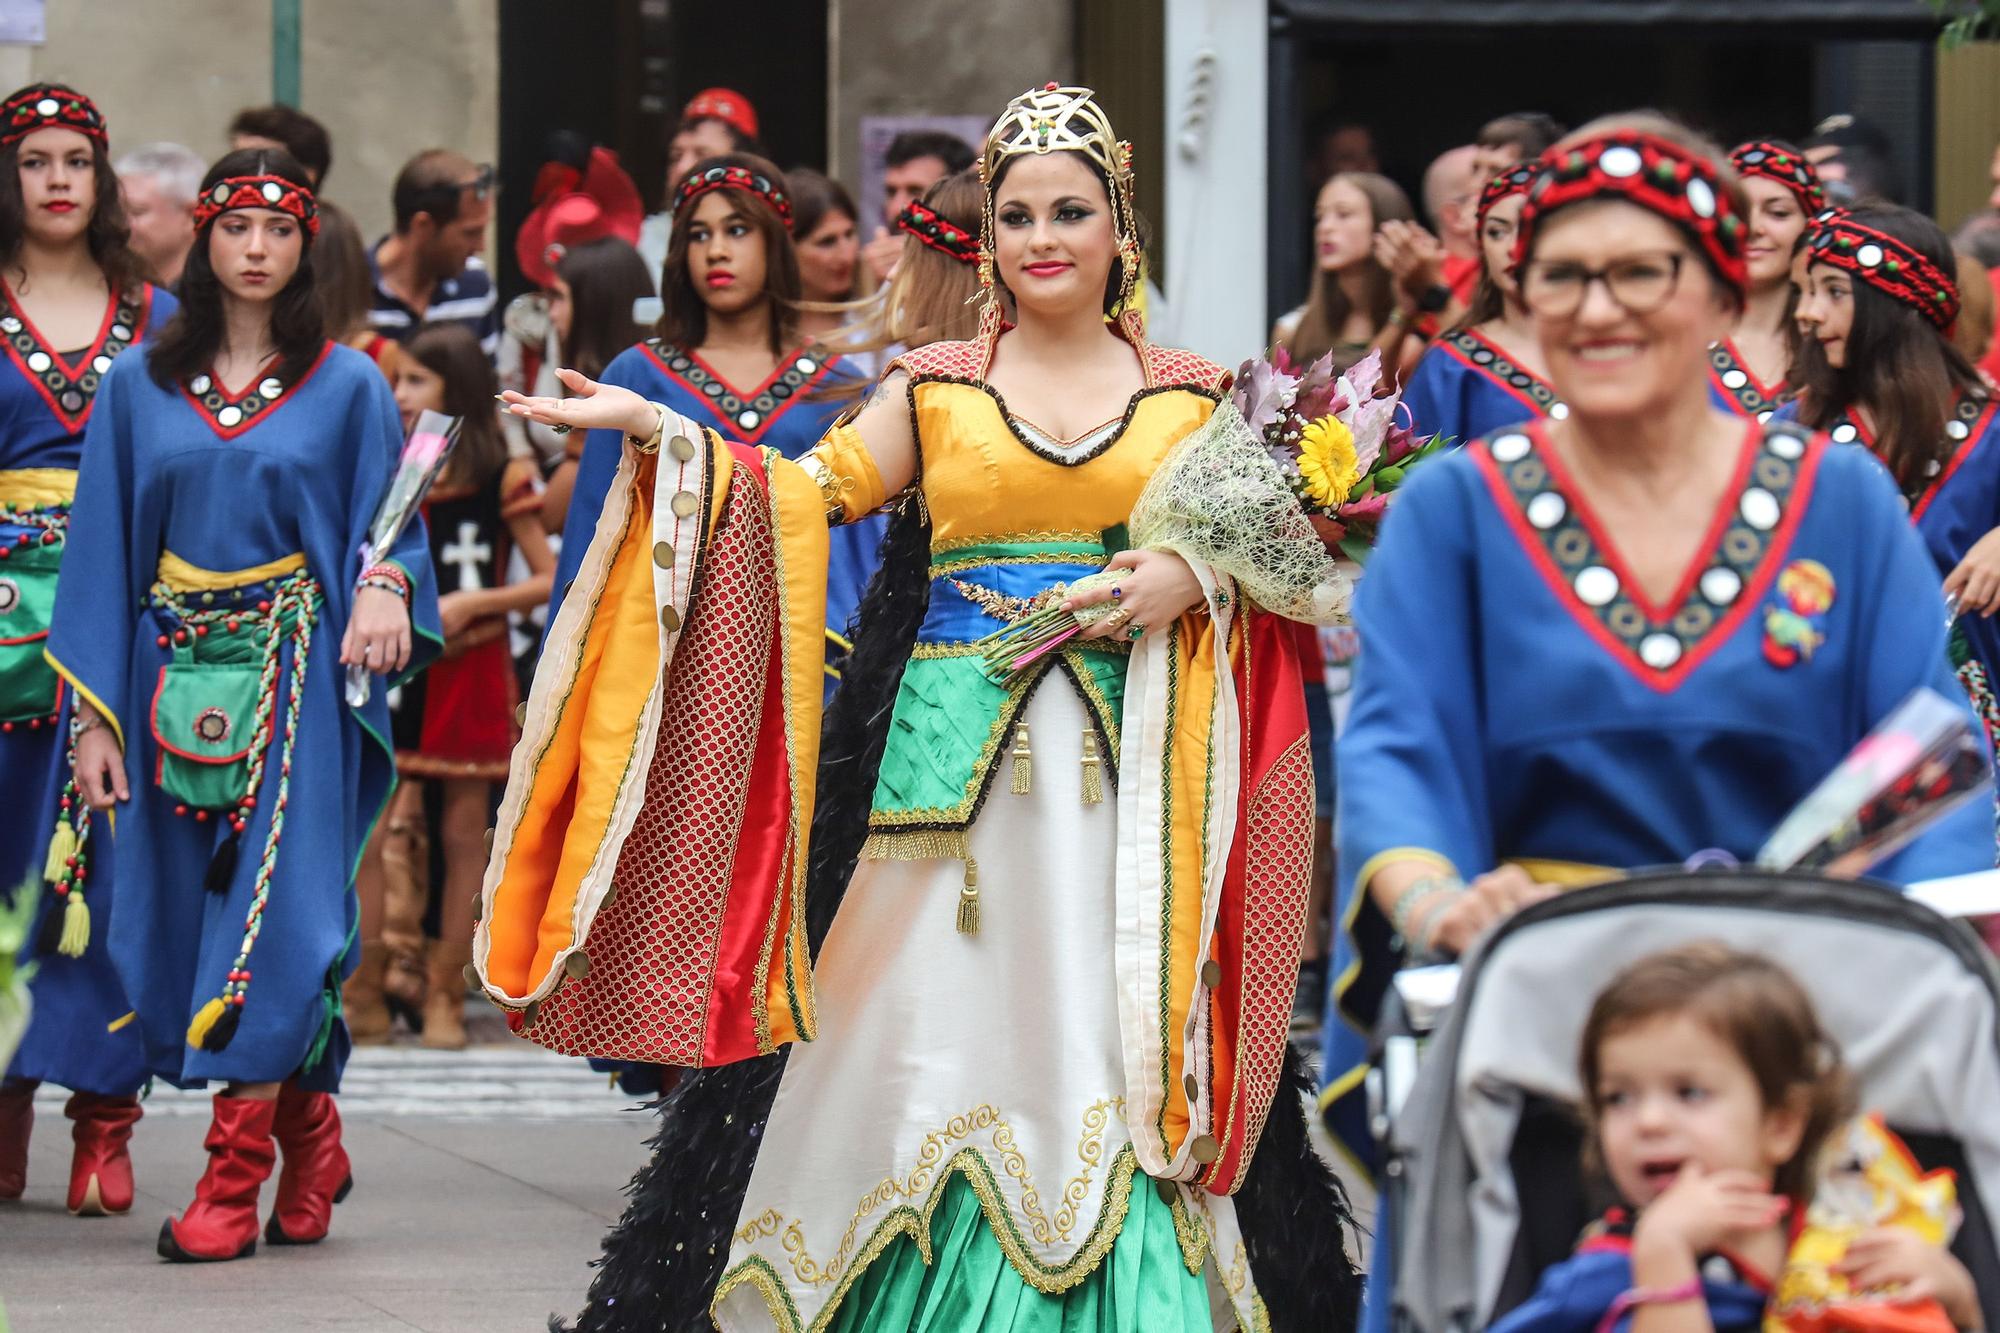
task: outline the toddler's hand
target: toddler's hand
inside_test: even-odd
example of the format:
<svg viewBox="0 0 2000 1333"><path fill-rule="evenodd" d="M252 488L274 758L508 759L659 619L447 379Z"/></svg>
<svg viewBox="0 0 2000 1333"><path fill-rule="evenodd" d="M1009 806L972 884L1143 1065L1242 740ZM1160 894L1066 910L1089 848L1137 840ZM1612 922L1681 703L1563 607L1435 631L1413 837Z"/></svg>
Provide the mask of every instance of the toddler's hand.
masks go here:
<svg viewBox="0 0 2000 1333"><path fill-rule="evenodd" d="M1897 1303L1913 1303L1936 1298L1958 1328L1978 1328L1982 1322L1976 1294L1968 1272L1949 1251L1902 1227L1878 1227L1862 1233L1850 1243L1838 1269L1857 1290L1868 1291L1894 1287Z"/></svg>
<svg viewBox="0 0 2000 1333"><path fill-rule="evenodd" d="M1736 1170L1708 1172L1691 1161L1682 1167L1673 1184L1642 1212L1634 1236L1635 1249L1642 1240L1684 1246L1689 1255L1696 1258L1737 1244L1779 1223L1790 1207L1788 1199L1770 1192L1768 1185L1752 1173Z"/></svg>

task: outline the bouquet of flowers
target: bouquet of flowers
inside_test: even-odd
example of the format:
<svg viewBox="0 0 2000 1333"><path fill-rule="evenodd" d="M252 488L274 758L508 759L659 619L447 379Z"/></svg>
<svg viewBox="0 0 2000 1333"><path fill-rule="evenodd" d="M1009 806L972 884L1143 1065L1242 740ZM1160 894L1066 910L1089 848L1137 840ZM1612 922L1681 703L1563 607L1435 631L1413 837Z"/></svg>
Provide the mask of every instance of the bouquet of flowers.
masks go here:
<svg viewBox="0 0 2000 1333"><path fill-rule="evenodd" d="M393 549L446 465L463 419L427 410L418 416L403 447L396 470L373 519L361 551L360 568L367 569L379 555ZM359 707L367 703L371 690L370 673L365 666L348 666L344 696L349 705Z"/></svg>
<svg viewBox="0 0 2000 1333"><path fill-rule="evenodd" d="M1358 564L1367 560L1391 496L1412 467L1445 449L1449 443L1440 434L1422 438L1397 420L1400 392L1383 393L1380 351L1372 351L1344 375L1334 374L1330 354L1302 370L1278 347L1269 360L1247 361L1238 373L1232 400L1249 428L1258 435L1322 535Z"/></svg>

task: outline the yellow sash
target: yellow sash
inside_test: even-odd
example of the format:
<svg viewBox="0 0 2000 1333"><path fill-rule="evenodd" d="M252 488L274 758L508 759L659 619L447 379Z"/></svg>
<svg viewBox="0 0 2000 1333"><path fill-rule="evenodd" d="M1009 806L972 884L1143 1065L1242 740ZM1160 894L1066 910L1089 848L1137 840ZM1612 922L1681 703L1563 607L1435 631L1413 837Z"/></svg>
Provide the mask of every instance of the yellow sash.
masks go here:
<svg viewBox="0 0 2000 1333"><path fill-rule="evenodd" d="M296 553L246 569L225 572L207 570L188 562L166 550L159 560L156 577L172 591L183 593L226 590L282 578L305 568L306 559L303 553Z"/></svg>

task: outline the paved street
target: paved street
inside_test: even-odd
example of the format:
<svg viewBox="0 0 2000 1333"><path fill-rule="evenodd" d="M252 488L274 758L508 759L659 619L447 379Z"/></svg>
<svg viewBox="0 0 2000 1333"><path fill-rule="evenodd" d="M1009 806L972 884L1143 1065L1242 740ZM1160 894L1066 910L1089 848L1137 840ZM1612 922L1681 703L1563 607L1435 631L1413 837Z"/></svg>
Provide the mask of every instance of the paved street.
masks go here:
<svg viewBox="0 0 2000 1333"><path fill-rule="evenodd" d="M161 1220L186 1204L202 1165L207 1097L161 1088L152 1096L133 1140L139 1201L122 1219L73 1219L63 1210L70 1142L58 1092L39 1098L27 1196L0 1207L0 1294L14 1333L148 1333L206 1328L464 1333L542 1329L551 1313L571 1314L579 1307L602 1231L621 1211L623 1187L642 1160L652 1117L634 1110L581 1062L557 1057L494 1033L495 1041L458 1055L399 1046L361 1050L349 1066L341 1105L357 1183L322 1245L293 1249L263 1246L247 1261L200 1267L164 1264L152 1248Z"/></svg>

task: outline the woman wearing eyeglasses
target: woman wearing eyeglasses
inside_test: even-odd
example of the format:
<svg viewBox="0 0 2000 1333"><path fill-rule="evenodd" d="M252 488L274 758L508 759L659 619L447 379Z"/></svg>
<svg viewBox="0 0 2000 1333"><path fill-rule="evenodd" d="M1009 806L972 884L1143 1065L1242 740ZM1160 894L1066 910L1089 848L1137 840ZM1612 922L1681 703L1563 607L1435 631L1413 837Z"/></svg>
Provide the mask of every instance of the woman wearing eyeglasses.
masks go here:
<svg viewBox="0 0 2000 1333"><path fill-rule="evenodd" d="M1567 418L1505 429L1420 471L1399 497L1360 593L1355 617L1362 645L1351 716L1339 748L1345 958L1364 970L1343 992L1328 1062L1339 1094L1347 1040L1368 1025L1394 953L1459 955L1494 922L1561 887L1718 848L1748 861L1782 817L1892 708L1923 685L1959 698L1945 656L1945 616L1936 573L1910 530L1894 487L1865 451L1836 448L1796 426L1732 416L1710 401L1706 356L1740 316L1746 291L1744 195L1720 152L1663 117L1634 115L1598 121L1555 146L1523 212L1517 255L1521 290ZM1990 819L1971 803L1877 871L1898 882L1991 865Z"/></svg>

